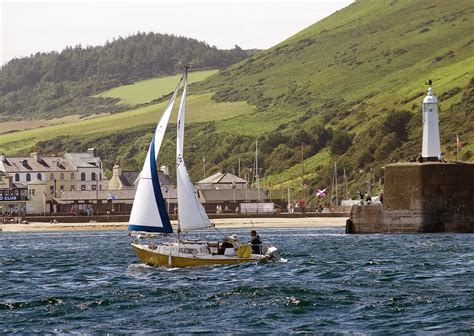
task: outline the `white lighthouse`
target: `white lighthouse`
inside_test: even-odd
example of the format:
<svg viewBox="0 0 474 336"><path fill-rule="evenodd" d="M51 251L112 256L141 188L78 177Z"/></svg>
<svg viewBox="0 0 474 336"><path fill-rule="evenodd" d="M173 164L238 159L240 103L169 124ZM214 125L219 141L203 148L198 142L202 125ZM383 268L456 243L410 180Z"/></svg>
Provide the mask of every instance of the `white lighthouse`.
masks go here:
<svg viewBox="0 0 474 336"><path fill-rule="evenodd" d="M433 95L433 91L430 85L427 94L423 101L422 109L423 117L423 131L422 154L424 161L437 161L441 153L440 146L439 128L438 113L438 103L437 98Z"/></svg>

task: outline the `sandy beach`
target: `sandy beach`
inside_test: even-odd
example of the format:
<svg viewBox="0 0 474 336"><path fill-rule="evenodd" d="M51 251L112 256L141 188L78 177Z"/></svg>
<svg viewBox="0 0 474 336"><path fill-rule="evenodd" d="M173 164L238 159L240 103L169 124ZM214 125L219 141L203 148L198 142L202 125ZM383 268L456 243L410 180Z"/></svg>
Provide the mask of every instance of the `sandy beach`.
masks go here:
<svg viewBox="0 0 474 336"><path fill-rule="evenodd" d="M347 218L341 217L333 218L307 217L305 218L238 218L216 219L212 220L217 228L249 228L253 227L260 228L269 228L292 227L298 228L305 227L339 227L344 226ZM54 224L46 223L14 224L0 224L1 232L36 232L59 231L89 231L100 230L104 231L119 230L127 230L128 222L115 222L111 223L58 223ZM174 227L176 222L172 221Z"/></svg>

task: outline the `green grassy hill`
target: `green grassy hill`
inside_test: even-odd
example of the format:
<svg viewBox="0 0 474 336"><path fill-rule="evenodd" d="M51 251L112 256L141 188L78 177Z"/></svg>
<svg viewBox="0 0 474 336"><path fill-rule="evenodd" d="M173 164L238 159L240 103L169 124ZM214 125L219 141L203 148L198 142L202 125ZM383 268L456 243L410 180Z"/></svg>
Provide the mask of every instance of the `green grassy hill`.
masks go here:
<svg viewBox="0 0 474 336"><path fill-rule="evenodd" d="M119 99L119 104L134 105L148 103L163 96L168 94L173 91L182 75L178 74L179 75L160 77L137 82L133 84L118 87L108 90L97 95L94 97L115 98ZM214 74L217 73L217 70L209 70L205 71L190 72L189 76L189 82L190 84L201 81Z"/></svg>
<svg viewBox="0 0 474 336"><path fill-rule="evenodd" d="M442 147L447 159L454 159L454 140L457 132L464 144L462 155L464 160L472 160L474 149L474 120L473 116L474 86L473 74L474 64L474 7L471 0L432 1L406 0L360 0L275 46L223 70L203 81L192 84L189 111L198 115L194 120L191 115L186 142L196 147L187 153L186 161L194 181L203 177L202 158L206 158L207 174L222 170L236 172L240 158L242 176L252 174L255 139L260 142L262 184L277 191L291 187L293 191L292 198L312 195L316 187L329 187L334 161L338 161L339 177L346 170L352 195L358 190L367 190L368 171L372 171L374 182L383 177L383 166L387 163L412 159L421 151L421 103L427 88L425 82L430 78L434 83L433 88L440 101L440 123ZM118 120L98 120L97 128L92 127L93 120L76 125L77 132L61 130L53 134L45 127L42 135L23 133L23 139L14 133L0 136L0 150L12 149L25 151L39 139L52 139L37 146L47 151L83 150L92 145L98 147L109 167L119 155L126 169L139 169L161 105L152 105L141 109L114 115ZM173 166L173 129L170 125L170 132L161 157L162 163ZM127 100L127 87L120 87L115 97ZM136 114L136 122L127 119L127 113ZM151 99L136 96L136 101L145 102ZM223 105L229 110L218 115Z"/></svg>
<svg viewBox="0 0 474 336"><path fill-rule="evenodd" d="M50 140L54 142L56 137L66 135L70 137L80 137L84 139L95 134L106 135L115 135L137 127L150 125L156 123L166 106L167 102L147 106L120 113L93 118L51 126L10 133L0 134L0 152L12 154L15 153L28 153L31 149L36 147L39 152L45 152L42 148L36 144L41 141ZM211 93L207 94L193 95L188 98L188 109L187 120L191 123L202 123L223 120L235 117L244 114L249 115L255 108L245 102L215 102L211 100ZM179 102L175 104L175 111L171 118L172 122L176 119Z"/></svg>
<svg viewBox="0 0 474 336"><path fill-rule="evenodd" d="M218 101L236 101L245 100L257 106L252 118L252 127L258 125L265 133L272 132L261 140L272 142L272 149L265 153L264 166L268 171L267 182L273 186L286 177L298 188L300 171L290 166L282 171L271 168L282 159L297 164L297 159L289 153L297 150L295 140L290 146L287 142L299 134L302 142L307 142L305 160L308 184L312 181L311 188L329 185L331 171L329 161L337 160L341 169L345 167L352 182L352 190L364 187L366 177L357 172L374 168L376 180L382 175L381 167L386 163L410 159L421 151L421 102L426 91L426 80L433 79L434 90L440 100L440 122L442 146L447 158L454 159L454 134L459 133L465 144L463 151L464 159L471 159L474 148L474 133L472 95L474 60L474 40L472 36L474 25L474 6L467 0L442 1L438 0L428 2L412 0L387 1L360 0L268 50L257 54L220 72L197 86L216 92L213 98ZM314 140L310 137L322 127L333 134L331 140L320 143L331 151L331 160L325 160L325 167L319 168L309 162L320 154L321 149L311 150ZM231 121L242 126L248 118L242 116ZM280 137L280 141L272 141L276 137Z"/></svg>

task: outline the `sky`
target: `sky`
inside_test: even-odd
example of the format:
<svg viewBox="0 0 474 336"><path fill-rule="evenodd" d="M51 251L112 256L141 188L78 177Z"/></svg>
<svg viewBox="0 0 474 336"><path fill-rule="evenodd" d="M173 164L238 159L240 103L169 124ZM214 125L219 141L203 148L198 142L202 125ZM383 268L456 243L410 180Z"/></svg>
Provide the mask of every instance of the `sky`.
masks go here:
<svg viewBox="0 0 474 336"><path fill-rule="evenodd" d="M353 2L353 0L296 0L292 1L248 0L143 0L130 1L104 0L89 1L84 0L0 0L0 64L4 64L12 58L28 56L37 52L59 51L68 46L83 45L102 45L107 41L119 36L125 37L138 32L152 32L172 34L195 38L222 49L228 49L238 45L245 49L253 48L266 49L278 43L303 29Z"/></svg>

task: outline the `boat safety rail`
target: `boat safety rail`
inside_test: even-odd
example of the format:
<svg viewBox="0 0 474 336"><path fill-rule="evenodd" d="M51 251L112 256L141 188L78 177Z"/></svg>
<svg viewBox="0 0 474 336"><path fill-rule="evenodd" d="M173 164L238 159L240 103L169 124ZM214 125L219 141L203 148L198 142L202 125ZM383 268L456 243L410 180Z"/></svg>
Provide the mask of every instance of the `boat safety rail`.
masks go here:
<svg viewBox="0 0 474 336"><path fill-rule="evenodd" d="M265 244L250 244L249 242L249 246L251 246L253 250L253 247L258 247L259 254L261 255L265 255L267 253L268 249L271 245Z"/></svg>

